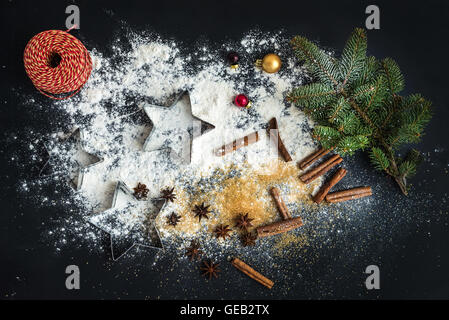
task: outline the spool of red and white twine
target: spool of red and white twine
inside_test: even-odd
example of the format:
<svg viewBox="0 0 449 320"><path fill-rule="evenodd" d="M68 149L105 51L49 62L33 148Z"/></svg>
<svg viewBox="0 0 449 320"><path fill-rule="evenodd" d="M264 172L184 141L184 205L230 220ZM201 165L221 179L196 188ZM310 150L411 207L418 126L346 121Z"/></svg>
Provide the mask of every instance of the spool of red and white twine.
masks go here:
<svg viewBox="0 0 449 320"><path fill-rule="evenodd" d="M24 51L24 64L26 72L34 85L40 92L50 98L60 100L69 98L79 92L88 79L92 70L92 60L87 50L80 40L68 33L71 29L66 31L56 30L50 30L42 32L34 36L28 43Z"/></svg>

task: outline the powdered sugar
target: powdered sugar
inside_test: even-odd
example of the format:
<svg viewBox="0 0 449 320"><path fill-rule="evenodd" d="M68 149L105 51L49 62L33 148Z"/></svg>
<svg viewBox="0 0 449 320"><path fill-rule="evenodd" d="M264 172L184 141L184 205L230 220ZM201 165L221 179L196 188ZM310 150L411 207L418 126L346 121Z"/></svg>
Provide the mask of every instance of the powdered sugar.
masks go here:
<svg viewBox="0 0 449 320"><path fill-rule="evenodd" d="M62 179L81 158L57 144L49 147L58 176L41 175L37 180L25 169L30 162L40 171L45 155L39 152L42 142L35 128L21 127L9 137L11 142L22 145L10 154L11 162L21 170L24 178L18 186L22 203L33 202L43 208L27 210L18 209L11 221L19 223L25 212L29 215L29 226L42 232L42 240L57 251L75 255L79 251L84 258L85 248L93 251L106 266L112 265L105 256L109 248L108 235L89 224L87 219L110 209L117 181L123 181L129 189L141 182L148 185L150 198L159 197L161 188L175 186L176 200L168 203L160 211L146 200L141 201L128 197L111 209L116 209L125 227L143 224L136 205L143 205L144 215L152 219L157 215L156 223L164 246L163 250L133 248L122 261L113 265L121 277L128 272L132 277L155 271L151 284L166 298L210 298L213 294L224 298L247 297L290 298L335 297L335 278L340 279L338 283L358 283L359 273L368 262L392 260L389 256L407 243L399 240L408 233L415 235L421 223L429 238L434 235L427 227L432 223L447 225L447 193L434 194L435 186L445 179L447 171L447 153L435 151L426 157L423 180L415 179L415 188L407 199L399 194L393 183L373 170L362 157L346 157L342 166L348 169L348 175L334 188L341 189L365 185L372 186L374 193L372 197L331 205L310 204L309 196L319 185L319 180L306 187L298 181L299 171L295 162L314 149L308 121L304 114L284 101L286 91L308 79L289 50L287 40L279 33L273 34L250 32L241 41L224 43L217 48L200 44L188 55L179 43L129 34L125 39L131 46L125 50L117 40L112 47L113 56L103 56L104 48L90 50L95 64L91 78L80 94L69 100L54 104L49 100L27 99L17 90L27 112L42 116L47 125L48 134L61 128L66 133L79 126L84 131L84 151L101 156L105 160L87 169L82 190L76 192ZM184 89L189 91L194 115L214 125L216 129L193 139L191 163L180 161L165 150L147 152L142 147L151 129L151 121L142 109L144 105L153 104L170 106ZM257 225L281 219L267 190L273 186L277 186L292 215L302 217L305 226L285 234L257 240L256 247L242 247L233 219L239 212L248 212ZM276 282L275 290L239 290L251 282L234 276L224 260L231 256L238 256ZM199 278L198 265L182 258L192 239L199 240L204 260L209 258L222 263L222 276L214 292L214 283L206 283L206 290ZM267 152L272 146L264 133L266 122L273 116L277 117L281 136L294 161L288 164ZM259 142L222 157L213 156L212 150L256 130L261 133ZM253 61L269 51L279 53L284 65L278 74L266 74L254 68ZM240 68L234 71L224 62L223 53L232 50L241 53ZM253 108L248 110L235 107L231 101L237 93L246 93L253 102ZM203 202L211 207L210 217L199 222L192 212L193 206ZM230 240L215 239L213 231L218 224L229 224L233 230ZM177 226L167 225L167 217L174 211L182 218ZM114 228L107 230L119 238L127 228ZM32 244L24 250L34 250Z"/></svg>

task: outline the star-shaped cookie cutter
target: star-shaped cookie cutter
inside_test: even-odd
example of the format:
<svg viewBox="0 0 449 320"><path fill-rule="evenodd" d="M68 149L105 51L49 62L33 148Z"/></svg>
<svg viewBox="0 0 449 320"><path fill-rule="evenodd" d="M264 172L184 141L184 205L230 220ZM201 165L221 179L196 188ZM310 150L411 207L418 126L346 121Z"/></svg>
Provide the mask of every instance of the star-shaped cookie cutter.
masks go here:
<svg viewBox="0 0 449 320"><path fill-rule="evenodd" d="M76 140L76 146L78 147L78 151L81 151L91 158L95 158L97 160L87 165L82 165L77 159L73 160L78 164L76 169L77 173L76 182L72 179L69 178L72 187L78 192L82 187L85 173L92 167L101 163L104 159L96 154L92 154L86 151L86 148L84 140L84 134L81 128L75 128L66 138L62 139L59 143L68 143L69 140L75 138ZM51 167L51 160L55 157L49 150L48 145L44 143L45 149L49 157L43 166L39 173L39 177L44 177L43 173ZM60 173L60 171L55 171L57 172L52 172L44 176L51 176ZM51 171L53 170L50 168Z"/></svg>
<svg viewBox="0 0 449 320"><path fill-rule="evenodd" d="M190 107L190 117L194 120L198 121L198 123L192 122L191 130L186 130L189 134L189 155L187 160L189 164L191 161L192 144L194 139L215 129L214 125L201 119L193 114L192 107L192 103L190 97L190 93L187 89L178 95L173 103L169 106L163 106L152 104L147 104L143 106L143 109L151 121L153 126L149 134L144 143L143 148L144 151L152 151L164 149L168 149L173 152L179 157L179 155L169 146L161 146L157 148L149 150L149 146L157 132L162 130L159 123L155 123L151 114L150 109L163 111L168 113L173 112L173 108L174 110L186 95L188 98L188 104ZM176 129L178 128L166 128L165 132ZM203 131L203 126L205 128Z"/></svg>
<svg viewBox="0 0 449 320"><path fill-rule="evenodd" d="M159 231L156 225L156 220L159 214L164 208L167 202L166 200L162 200L161 198L141 199L136 198L134 194L123 181L118 181L115 188L112 201L111 207L104 211L92 215L86 218L88 222L109 235L110 241L110 248L113 261L116 261L126 254L135 246L139 246L156 249L157 250L163 249L163 245ZM144 236L146 231L138 230L141 226L137 225L139 222L133 225L132 229L128 233L121 237L114 236L113 233L100 223L95 222L95 217L109 212L113 212L116 208L117 198L121 192L138 202L147 202L149 201L159 203L154 205L156 208L157 212L153 212L149 215L154 215L154 218L150 219L149 223L152 230L147 233L155 232L153 235L155 242L150 244L143 242L150 239L146 238L143 241L136 241L135 236L139 233ZM118 245L120 244L125 246L124 250L119 250Z"/></svg>

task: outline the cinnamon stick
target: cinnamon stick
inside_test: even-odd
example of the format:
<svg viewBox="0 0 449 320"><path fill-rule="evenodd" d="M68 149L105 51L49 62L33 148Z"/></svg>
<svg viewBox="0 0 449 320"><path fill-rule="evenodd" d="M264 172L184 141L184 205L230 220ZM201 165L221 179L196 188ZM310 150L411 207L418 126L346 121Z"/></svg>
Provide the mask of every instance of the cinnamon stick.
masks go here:
<svg viewBox="0 0 449 320"><path fill-rule="evenodd" d="M368 196L372 196L372 191L371 187L358 187L356 188L350 189L337 192L329 193L326 197L326 201L333 203L341 202L351 200Z"/></svg>
<svg viewBox="0 0 449 320"><path fill-rule="evenodd" d="M365 197L370 196L373 194L371 193L360 193L362 194L350 195L338 198L326 200L330 203L335 203L347 201L356 199Z"/></svg>
<svg viewBox="0 0 449 320"><path fill-rule="evenodd" d="M281 138L280 137L279 130L276 118L273 118L269 121L268 132L270 136L277 144L278 150L281 154L285 161L288 162L292 160L292 159Z"/></svg>
<svg viewBox="0 0 449 320"><path fill-rule="evenodd" d="M342 168L341 168L337 170L337 171L332 177L332 178L323 185L319 191L314 197L314 202L318 204L322 202L333 186L334 186L346 175L347 171L346 169Z"/></svg>
<svg viewBox="0 0 449 320"><path fill-rule="evenodd" d="M279 189L275 187L274 186L271 190L271 193L276 203L277 207L280 212L282 217L284 220L292 218L291 217L291 216L288 210L288 209L280 195Z"/></svg>
<svg viewBox="0 0 449 320"><path fill-rule="evenodd" d="M269 279L258 272L241 260L237 258L233 258L230 263L236 268L251 278L257 281L270 289L274 286L274 282Z"/></svg>
<svg viewBox="0 0 449 320"><path fill-rule="evenodd" d="M330 152L331 151L323 148L320 148L320 149L316 151L302 160L299 164L299 168L302 170L311 165L318 160Z"/></svg>
<svg viewBox="0 0 449 320"><path fill-rule="evenodd" d="M306 181L306 185L307 184L319 177L325 174L335 166L343 162L343 159L341 157L336 160L336 161L332 163L328 166L327 166L321 170L315 175Z"/></svg>
<svg viewBox="0 0 449 320"><path fill-rule="evenodd" d="M215 152L214 152L216 156L223 156L229 153L237 150L259 141L259 135L257 131L243 137L235 140L231 143L224 145L221 147L215 150Z"/></svg>
<svg viewBox="0 0 449 320"><path fill-rule="evenodd" d="M326 161L301 176L300 175L300 180L307 184L319 177L323 175L328 171L334 167L336 165L342 162L344 160L337 154L331 157Z"/></svg>
<svg viewBox="0 0 449 320"><path fill-rule="evenodd" d="M295 217L297 218L293 218L281 221L276 222L269 225L259 227L256 229L258 237L261 238L287 232L302 226L303 224L301 217Z"/></svg>

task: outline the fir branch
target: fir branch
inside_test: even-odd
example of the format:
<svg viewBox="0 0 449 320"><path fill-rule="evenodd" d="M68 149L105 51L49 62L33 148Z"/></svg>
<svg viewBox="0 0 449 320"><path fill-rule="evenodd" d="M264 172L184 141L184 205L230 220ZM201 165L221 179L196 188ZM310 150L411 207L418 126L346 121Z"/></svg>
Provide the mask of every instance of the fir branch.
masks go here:
<svg viewBox="0 0 449 320"><path fill-rule="evenodd" d="M365 58L362 70L359 77L353 81L352 87L355 88L368 83L374 80L374 77L377 73L378 67L379 69L379 64L377 60L372 56L370 56Z"/></svg>
<svg viewBox="0 0 449 320"><path fill-rule="evenodd" d="M293 89L287 96L287 100L299 105L307 107L316 107L324 105L330 101L334 97L335 91L333 88L327 85L319 83L313 83Z"/></svg>
<svg viewBox="0 0 449 320"><path fill-rule="evenodd" d="M356 151L360 149L364 149L369 143L369 141L367 137L362 135L358 135L354 136L347 136L340 140L336 146L336 149L338 153L352 155Z"/></svg>
<svg viewBox="0 0 449 320"><path fill-rule="evenodd" d="M400 176L405 177L409 177L415 175L417 167L415 163L408 161L403 161L399 166L399 172Z"/></svg>
<svg viewBox="0 0 449 320"><path fill-rule="evenodd" d="M384 97L384 80L382 76L379 76L375 81L369 84L361 87L363 89L362 91L358 90L355 91L356 100L362 108L364 112L368 112L371 108L379 106L382 102ZM367 86L370 88L367 91Z"/></svg>
<svg viewBox="0 0 449 320"><path fill-rule="evenodd" d="M369 155L372 163L376 169L380 170L381 171L387 171L390 166L390 162L388 158L385 154L381 149L376 147L372 147Z"/></svg>
<svg viewBox="0 0 449 320"><path fill-rule="evenodd" d="M346 115L346 116L339 118L340 126L342 127L342 131L346 134L349 135L353 135L363 133L359 130L361 129L361 124L357 116L352 112L351 112ZM367 136L367 133L363 135Z"/></svg>
<svg viewBox="0 0 449 320"><path fill-rule="evenodd" d="M390 58L387 58L382 60L381 64L382 68L382 73L387 82L389 91L391 95L393 95L403 90L404 86L404 79L399 67L395 61Z"/></svg>
<svg viewBox="0 0 449 320"><path fill-rule="evenodd" d="M325 53L314 44L303 37L297 36L291 42L294 50L297 56L301 60L305 60L306 65L310 68L314 76L315 76L322 82L326 84L336 86L340 83L336 80L338 76L334 60Z"/></svg>
<svg viewBox="0 0 449 320"><path fill-rule="evenodd" d="M319 125L314 127L314 138L318 140L324 148L329 149L331 149L335 147L340 139L343 137L342 133L335 129L331 127L322 125Z"/></svg>
<svg viewBox="0 0 449 320"><path fill-rule="evenodd" d="M383 105L386 107L384 108L387 112L387 113L381 125L380 126L379 130L384 130L391 123L390 121L393 116L398 110L398 105L401 104L402 98L402 97L395 95L394 95L391 102L387 102Z"/></svg>
<svg viewBox="0 0 449 320"><path fill-rule="evenodd" d="M358 105L357 105L358 104L351 99L349 100L351 105L357 112L362 119L372 130L376 129L376 127L372 121L368 116Z"/></svg>
<svg viewBox="0 0 449 320"><path fill-rule="evenodd" d="M431 108L431 103L423 98L419 95L413 95L402 100L405 106L400 107L403 111L397 115L397 124L396 128L392 130L392 134L388 137L388 143L394 147L396 147L402 143L414 143L419 142L422 136L425 125L429 122L432 116Z"/></svg>
<svg viewBox="0 0 449 320"><path fill-rule="evenodd" d="M347 84L351 84L354 79L357 79L364 66L366 55L367 43L366 34L364 30L360 28L356 28L348 40L343 51L341 60L340 65L340 73L342 76L343 81L342 84L343 88Z"/></svg>
<svg viewBox="0 0 449 320"><path fill-rule="evenodd" d="M423 159L422 155L419 151L415 149L411 149L408 153L404 159L399 165L398 170L399 168L399 174L404 177L407 178L411 177L416 174L417 167L420 165Z"/></svg>
<svg viewBox="0 0 449 320"><path fill-rule="evenodd" d="M403 143L418 142L422 136L425 127L432 116L431 103L419 95L400 97L399 92L404 88L404 79L397 63L389 58L378 61L373 57L366 57L366 35L363 29L355 29L346 43L341 59L331 57L321 50L313 43L302 37L295 37L291 42L297 56L306 61L306 66L319 83L295 89L288 95L288 99L296 103L320 125L315 126L313 136L320 141L324 148L334 148L342 154L351 154L360 149L370 148L369 155L375 168L383 171L394 178L404 195L408 193L407 178L414 174L418 163L415 150L404 159L396 158L395 152Z"/></svg>
<svg viewBox="0 0 449 320"><path fill-rule="evenodd" d="M338 118L342 111L347 112L350 107L349 103L348 103L344 97L340 97L334 105L329 108L330 113L328 117L330 123L333 123L339 120L336 118ZM344 117L340 117L341 120Z"/></svg>

